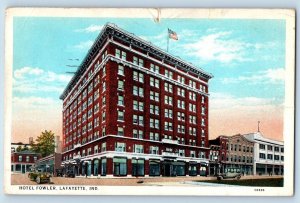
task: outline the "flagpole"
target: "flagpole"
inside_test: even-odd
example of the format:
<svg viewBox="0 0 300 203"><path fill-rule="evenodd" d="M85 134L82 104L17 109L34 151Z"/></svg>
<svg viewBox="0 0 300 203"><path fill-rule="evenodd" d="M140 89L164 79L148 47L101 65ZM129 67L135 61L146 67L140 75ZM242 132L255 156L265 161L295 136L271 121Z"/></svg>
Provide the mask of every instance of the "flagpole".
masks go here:
<svg viewBox="0 0 300 203"><path fill-rule="evenodd" d="M167 36L167 53L169 49L169 37L170 39L169 35L169 31L168 29Z"/></svg>

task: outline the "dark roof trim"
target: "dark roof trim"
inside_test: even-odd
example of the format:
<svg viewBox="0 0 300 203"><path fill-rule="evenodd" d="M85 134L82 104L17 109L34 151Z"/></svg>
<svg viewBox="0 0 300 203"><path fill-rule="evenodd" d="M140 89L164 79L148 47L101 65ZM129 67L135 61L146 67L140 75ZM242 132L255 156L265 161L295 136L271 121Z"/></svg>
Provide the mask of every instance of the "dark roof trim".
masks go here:
<svg viewBox="0 0 300 203"><path fill-rule="evenodd" d="M170 54L149 42L146 41L138 37L132 33L127 32L127 31L120 28L114 24L107 23L102 30L80 65L76 71L75 75L72 78L63 92L60 97L62 100L66 98L68 94L84 72L88 67L93 58L96 56L97 52L104 43L106 38L111 35L134 46L135 46L151 53L172 64L178 68L188 72L191 72L199 76L208 80L213 77L213 75L183 60Z"/></svg>

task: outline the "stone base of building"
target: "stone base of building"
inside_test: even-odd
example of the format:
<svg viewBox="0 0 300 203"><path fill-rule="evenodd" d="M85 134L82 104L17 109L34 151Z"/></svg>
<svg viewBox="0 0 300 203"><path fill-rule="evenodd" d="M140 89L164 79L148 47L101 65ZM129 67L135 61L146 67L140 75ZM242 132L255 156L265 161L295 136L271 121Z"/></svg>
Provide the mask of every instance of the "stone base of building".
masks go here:
<svg viewBox="0 0 300 203"><path fill-rule="evenodd" d="M153 159L134 158L130 159L126 157L115 157L111 158L103 157L89 160L80 160L76 162L70 162L70 164L64 164L64 171L73 171L76 177L83 178L132 178L141 177L145 178L158 177L174 177L199 176L208 176L208 165L205 163L201 163L194 161L190 161L190 162L168 159L163 160Z"/></svg>

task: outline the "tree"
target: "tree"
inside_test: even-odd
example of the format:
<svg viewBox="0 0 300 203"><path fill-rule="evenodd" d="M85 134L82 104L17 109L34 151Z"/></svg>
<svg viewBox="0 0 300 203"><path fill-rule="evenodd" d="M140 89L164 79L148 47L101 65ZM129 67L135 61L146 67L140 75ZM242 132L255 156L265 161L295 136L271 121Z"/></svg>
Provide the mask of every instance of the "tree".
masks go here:
<svg viewBox="0 0 300 203"><path fill-rule="evenodd" d="M19 145L16 150L18 152L29 150L30 149L26 146L22 147L23 146Z"/></svg>
<svg viewBox="0 0 300 203"><path fill-rule="evenodd" d="M50 130L50 131L45 130L44 132L41 132L40 137L39 135L35 141L36 143L33 142L31 145L33 151L37 153L39 153L44 157L54 153L55 147L54 133Z"/></svg>

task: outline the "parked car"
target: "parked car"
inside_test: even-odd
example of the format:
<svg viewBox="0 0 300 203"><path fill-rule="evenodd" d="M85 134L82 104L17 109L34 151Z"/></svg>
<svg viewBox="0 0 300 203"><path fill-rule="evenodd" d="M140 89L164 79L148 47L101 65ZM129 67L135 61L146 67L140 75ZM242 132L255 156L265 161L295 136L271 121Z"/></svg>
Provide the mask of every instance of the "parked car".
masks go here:
<svg viewBox="0 0 300 203"><path fill-rule="evenodd" d="M44 183L48 183L48 185L51 181L51 176L48 172L44 172L40 169L36 169L38 170L34 170L29 173L28 176L30 179L31 180L37 182L39 184Z"/></svg>
<svg viewBox="0 0 300 203"><path fill-rule="evenodd" d="M75 174L73 170L68 170L67 172L66 170L65 177L68 177L75 178Z"/></svg>
<svg viewBox="0 0 300 203"><path fill-rule="evenodd" d="M63 177L63 170L61 169L56 169L56 176L59 177Z"/></svg>
<svg viewBox="0 0 300 203"><path fill-rule="evenodd" d="M223 173L219 173L217 174L217 178L218 180L227 179L231 178L239 180L240 179L242 174L240 168L236 167L228 167L230 168L226 168Z"/></svg>

